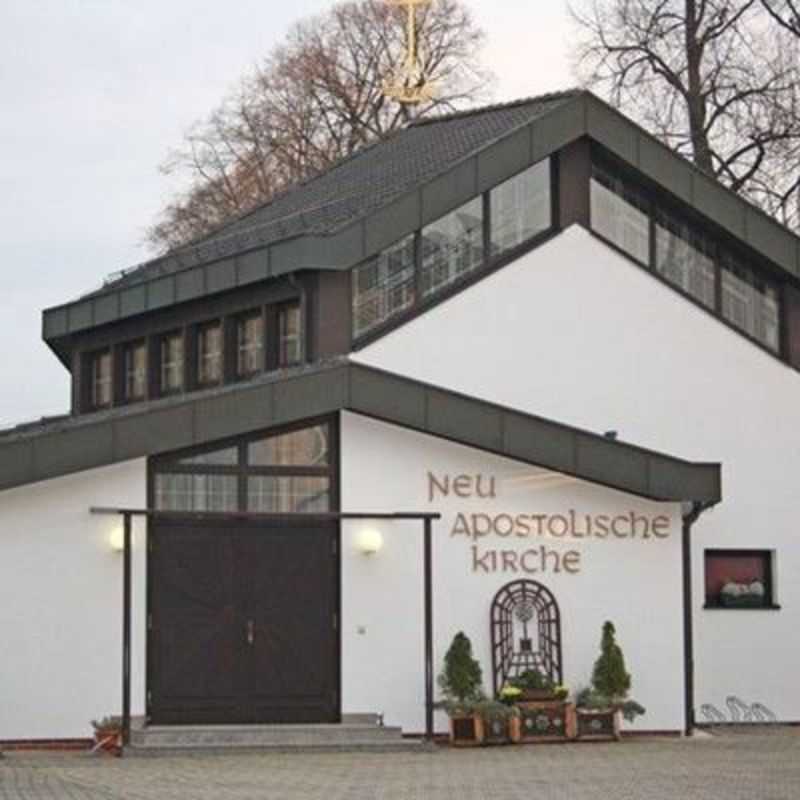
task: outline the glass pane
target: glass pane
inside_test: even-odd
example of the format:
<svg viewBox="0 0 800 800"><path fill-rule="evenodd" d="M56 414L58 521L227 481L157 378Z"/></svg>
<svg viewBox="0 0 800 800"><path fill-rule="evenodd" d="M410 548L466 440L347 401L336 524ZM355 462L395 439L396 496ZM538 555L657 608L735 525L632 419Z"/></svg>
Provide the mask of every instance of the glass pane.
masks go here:
<svg viewBox="0 0 800 800"><path fill-rule="evenodd" d="M237 324L237 376L244 377L259 372L263 367L264 337L264 329L263 316L259 311L240 319Z"/></svg>
<svg viewBox="0 0 800 800"><path fill-rule="evenodd" d="M656 269L663 277L700 301L709 308L715 308L715 267L710 243L684 223L672 217L661 213L656 228Z"/></svg>
<svg viewBox="0 0 800 800"><path fill-rule="evenodd" d="M622 180L593 165L593 176L591 182L590 212L592 229L643 263L649 264L649 220L646 203L632 188L627 186Z"/></svg>
<svg viewBox="0 0 800 800"><path fill-rule="evenodd" d="M155 477L155 497L156 509L165 511L188 512L225 512L238 510L237 476L224 475L162 474Z"/></svg>
<svg viewBox="0 0 800 800"><path fill-rule="evenodd" d="M183 338L181 334L175 334L163 338L161 344L161 392L166 393L180 391L183 387Z"/></svg>
<svg viewBox="0 0 800 800"><path fill-rule="evenodd" d="M484 257L483 234L483 202L480 196L423 229L422 234L422 289L423 297L429 295L482 265Z"/></svg>
<svg viewBox="0 0 800 800"><path fill-rule="evenodd" d="M353 324L355 337L362 334L410 307L414 301L414 274L415 270L414 255L414 235L410 235L368 262L354 269L353 274Z"/></svg>
<svg viewBox="0 0 800 800"><path fill-rule="evenodd" d="M282 307L279 311L279 365L283 367L299 363L301 359L301 339L300 308L298 303Z"/></svg>
<svg viewBox="0 0 800 800"><path fill-rule="evenodd" d="M220 324L203 326L198 330L197 345L197 379L200 384L218 383L221 379L222 371L222 328Z"/></svg>
<svg viewBox="0 0 800 800"><path fill-rule="evenodd" d="M722 264L722 306L723 316L730 322L774 351L779 351L779 298L777 289L746 266L727 257Z"/></svg>
<svg viewBox="0 0 800 800"><path fill-rule="evenodd" d="M111 355L109 351L105 351L92 356L91 367L92 406L98 408L110 405L112 397L112 382Z"/></svg>
<svg viewBox="0 0 800 800"><path fill-rule="evenodd" d="M239 459L239 452L238 447L230 447L181 459L175 463L191 465L237 466Z"/></svg>
<svg viewBox="0 0 800 800"><path fill-rule="evenodd" d="M551 223L550 170L549 160L544 160L493 189L490 194L492 252L496 254L519 245L550 227Z"/></svg>
<svg viewBox="0 0 800 800"><path fill-rule="evenodd" d="M147 349L144 343L136 343L126 347L124 352L125 388L125 398L130 401L139 400L145 398L147 379Z"/></svg>
<svg viewBox="0 0 800 800"><path fill-rule="evenodd" d="M327 466L329 446L327 426L323 425L278 435L250 444L248 448L248 464L256 466Z"/></svg>
<svg viewBox="0 0 800 800"><path fill-rule="evenodd" d="M773 600L769 596L768 562L771 554L767 551L749 551L738 553L730 553L718 552L706 554L705 565L706 600L709 605L738 606L751 606L768 605Z"/></svg>
<svg viewBox="0 0 800 800"><path fill-rule="evenodd" d="M248 477L247 491L248 495L248 511L262 513L304 513L328 511L330 506L329 479L322 477L289 476L285 477L259 476Z"/></svg>

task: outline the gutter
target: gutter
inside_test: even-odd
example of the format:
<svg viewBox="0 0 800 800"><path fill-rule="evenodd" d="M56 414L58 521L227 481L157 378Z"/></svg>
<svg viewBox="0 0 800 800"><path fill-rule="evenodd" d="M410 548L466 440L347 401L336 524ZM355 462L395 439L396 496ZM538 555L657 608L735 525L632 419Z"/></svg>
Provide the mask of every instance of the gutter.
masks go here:
<svg viewBox="0 0 800 800"><path fill-rule="evenodd" d="M691 548L691 533L694 525L702 514L715 503L694 501L688 505L688 510L684 507L682 531L682 569L683 591L684 647L684 735L691 736L695 726L695 673L693 627L692 565Z"/></svg>

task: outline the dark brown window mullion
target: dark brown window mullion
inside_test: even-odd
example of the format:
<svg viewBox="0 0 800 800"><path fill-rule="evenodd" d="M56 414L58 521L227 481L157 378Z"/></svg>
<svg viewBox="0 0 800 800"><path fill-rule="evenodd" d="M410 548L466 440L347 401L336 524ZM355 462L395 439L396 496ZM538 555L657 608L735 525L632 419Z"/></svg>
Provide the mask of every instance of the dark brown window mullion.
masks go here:
<svg viewBox="0 0 800 800"><path fill-rule="evenodd" d="M199 387L197 347L198 345L198 325L184 326L181 331L183 339L183 392L189 392Z"/></svg>
<svg viewBox="0 0 800 800"><path fill-rule="evenodd" d="M147 353L147 367L146 400L159 398L161 391L161 337L157 336L149 336L146 341Z"/></svg>
<svg viewBox="0 0 800 800"><path fill-rule="evenodd" d="M265 370L268 372L278 369L279 365L279 338L280 340L278 306L273 304L265 307L264 312L264 335L265 339L264 346Z"/></svg>
<svg viewBox="0 0 800 800"><path fill-rule="evenodd" d="M127 399L125 391L125 345L121 344L116 344L111 349L112 388L111 397L111 406L119 406L127 403Z"/></svg>
<svg viewBox="0 0 800 800"><path fill-rule="evenodd" d="M226 384L235 382L237 378L237 362L238 358L237 343L237 337L238 331L237 322L237 318L232 316L226 316L221 319L222 331L222 383Z"/></svg>

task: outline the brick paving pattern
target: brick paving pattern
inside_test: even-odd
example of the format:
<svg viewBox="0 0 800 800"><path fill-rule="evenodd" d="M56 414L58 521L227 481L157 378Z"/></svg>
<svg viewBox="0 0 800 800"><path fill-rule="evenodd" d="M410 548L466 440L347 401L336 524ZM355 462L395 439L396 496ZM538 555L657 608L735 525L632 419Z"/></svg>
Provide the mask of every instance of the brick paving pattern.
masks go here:
<svg viewBox="0 0 800 800"><path fill-rule="evenodd" d="M703 740L642 739L615 744L537 745L466 750L441 749L433 753L363 754L245 754L116 759L79 754L10 754L0 761L0 800L255 800L489 800L603 800L800 800L800 729L731 731Z"/></svg>

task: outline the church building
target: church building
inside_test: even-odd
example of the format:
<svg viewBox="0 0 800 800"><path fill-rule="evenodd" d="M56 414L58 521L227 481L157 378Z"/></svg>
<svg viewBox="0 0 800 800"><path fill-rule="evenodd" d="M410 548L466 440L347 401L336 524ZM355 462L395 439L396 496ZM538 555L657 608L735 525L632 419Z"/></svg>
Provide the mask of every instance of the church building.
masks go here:
<svg viewBox="0 0 800 800"><path fill-rule="evenodd" d="M43 338L71 376L71 413L0 431L0 743L86 739L93 718L122 712L136 729L226 725L332 726L372 718L408 736L446 731L435 678L456 632L469 635L490 695L527 664L576 692L589 683L604 621L613 621L633 682L631 694L647 711L624 731L682 734L700 723L800 721L800 548L797 543L800 460L800 238L683 160L590 92L575 90L418 121L277 197L200 242L111 277L99 290L43 312Z"/></svg>

